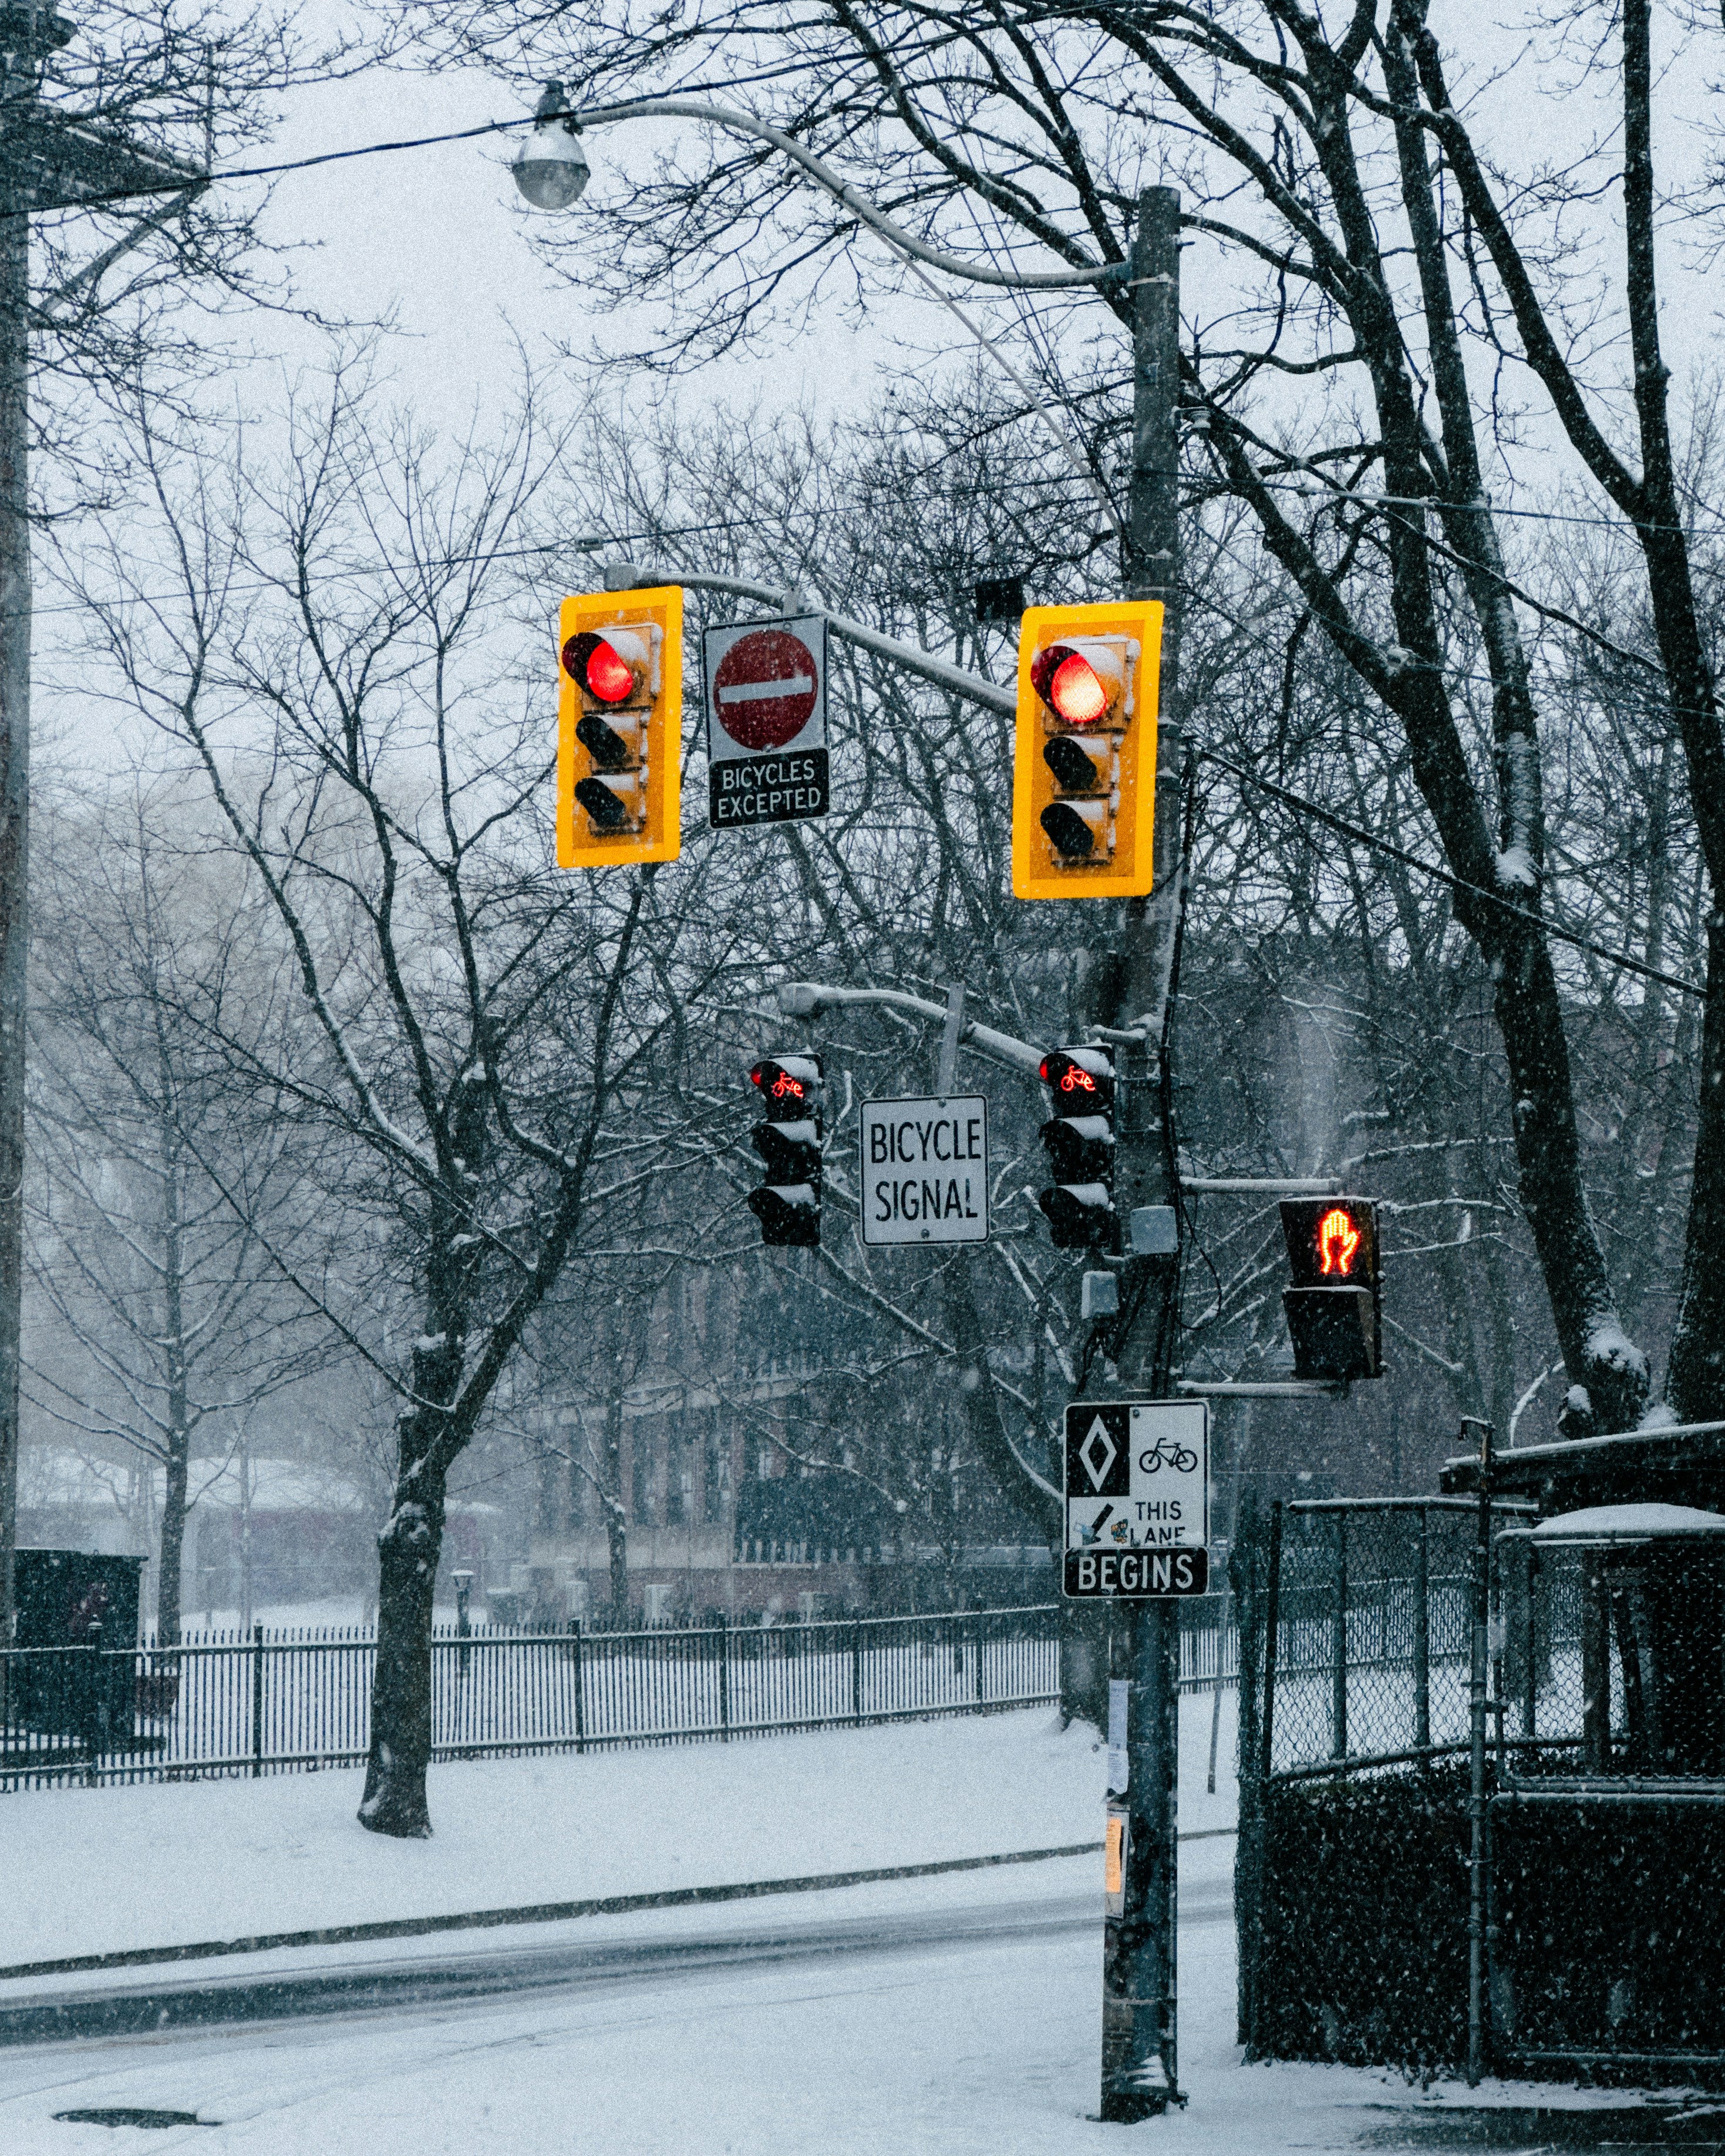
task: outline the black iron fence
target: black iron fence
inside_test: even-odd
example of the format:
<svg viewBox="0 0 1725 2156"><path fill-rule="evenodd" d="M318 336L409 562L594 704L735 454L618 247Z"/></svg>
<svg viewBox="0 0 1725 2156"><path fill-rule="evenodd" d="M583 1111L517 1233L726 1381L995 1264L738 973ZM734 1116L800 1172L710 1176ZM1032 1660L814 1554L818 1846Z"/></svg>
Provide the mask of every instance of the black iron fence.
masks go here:
<svg viewBox="0 0 1725 2156"><path fill-rule="evenodd" d="M1057 1604L995 1610L762 1625L730 1624L612 1632L439 1629L432 1645L434 1758L442 1759L710 1740L1023 1707L1054 1702L1060 1691ZM367 1754L376 1640L371 1630L269 1630L259 1625L248 1633L190 1636L176 1647L27 1649L0 1653L0 1790L67 1782L117 1783L307 1770L362 1763ZM1238 1636L1219 1596L1183 1606L1180 1681L1189 1690L1234 1682L1238 1668Z"/></svg>

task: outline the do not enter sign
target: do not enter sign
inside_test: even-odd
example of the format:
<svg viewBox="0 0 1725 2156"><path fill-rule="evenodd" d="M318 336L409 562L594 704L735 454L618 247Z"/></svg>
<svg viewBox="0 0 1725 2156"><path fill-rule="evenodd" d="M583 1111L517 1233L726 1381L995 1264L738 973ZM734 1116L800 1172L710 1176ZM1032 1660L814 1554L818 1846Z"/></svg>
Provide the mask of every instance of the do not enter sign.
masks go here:
<svg viewBox="0 0 1725 2156"><path fill-rule="evenodd" d="M786 628L752 630L729 648L713 672L713 700L716 716L722 732L747 752L783 748L803 731L814 711L819 689L817 663L809 644Z"/></svg>
<svg viewBox="0 0 1725 2156"><path fill-rule="evenodd" d="M706 632L705 641L711 824L723 829L824 815L828 807L828 753L824 737L825 624L821 616L748 624Z"/></svg>

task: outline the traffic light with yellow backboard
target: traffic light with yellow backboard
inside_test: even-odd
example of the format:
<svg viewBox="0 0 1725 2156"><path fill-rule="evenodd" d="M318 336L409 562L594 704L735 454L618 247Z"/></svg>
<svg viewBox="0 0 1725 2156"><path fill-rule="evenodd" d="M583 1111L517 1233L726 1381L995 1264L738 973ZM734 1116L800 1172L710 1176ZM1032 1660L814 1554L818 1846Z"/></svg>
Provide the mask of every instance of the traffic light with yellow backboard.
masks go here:
<svg viewBox="0 0 1725 2156"><path fill-rule="evenodd" d="M557 824L557 860L566 869L675 860L680 853L682 597L680 586L565 598L560 610Z"/></svg>
<svg viewBox="0 0 1725 2156"><path fill-rule="evenodd" d="M1163 609L1160 601L1123 601L1113 603L1029 608L1023 616L1019 649L1012 846L1014 892L1023 900L1142 896L1152 890L1159 665Z"/></svg>

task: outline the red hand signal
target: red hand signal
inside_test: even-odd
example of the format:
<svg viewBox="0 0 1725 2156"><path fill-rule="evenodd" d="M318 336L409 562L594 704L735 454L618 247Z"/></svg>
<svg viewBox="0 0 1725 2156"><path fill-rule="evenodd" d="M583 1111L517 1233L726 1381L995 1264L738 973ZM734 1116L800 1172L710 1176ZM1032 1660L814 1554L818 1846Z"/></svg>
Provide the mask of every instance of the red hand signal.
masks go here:
<svg viewBox="0 0 1725 2156"><path fill-rule="evenodd" d="M1349 1214L1344 1210L1336 1207L1325 1214L1319 1224L1318 1245L1322 1271L1326 1274L1335 1272L1345 1276L1350 1272L1353 1257L1362 1239Z"/></svg>

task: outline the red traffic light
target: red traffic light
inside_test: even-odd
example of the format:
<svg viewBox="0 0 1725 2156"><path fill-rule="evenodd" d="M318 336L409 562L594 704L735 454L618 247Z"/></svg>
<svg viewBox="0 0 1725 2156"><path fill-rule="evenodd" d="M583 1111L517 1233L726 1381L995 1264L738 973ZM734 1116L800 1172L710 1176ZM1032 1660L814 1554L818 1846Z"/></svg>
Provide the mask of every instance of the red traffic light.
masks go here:
<svg viewBox="0 0 1725 2156"><path fill-rule="evenodd" d="M1091 1049L1050 1050L1039 1066L1042 1082L1052 1091L1062 1116L1096 1112L1111 1106L1114 1091L1113 1064L1106 1051Z"/></svg>
<svg viewBox="0 0 1725 2156"><path fill-rule="evenodd" d="M562 649L562 664L577 685L603 704L617 705L627 701L634 689L634 670L609 640L595 632L588 631L570 639Z"/></svg>
<svg viewBox="0 0 1725 2156"><path fill-rule="evenodd" d="M1031 682L1036 692L1065 723L1077 726L1096 724L1106 714L1111 701L1110 690L1088 658L1070 645L1055 644L1038 652L1031 665Z"/></svg>

